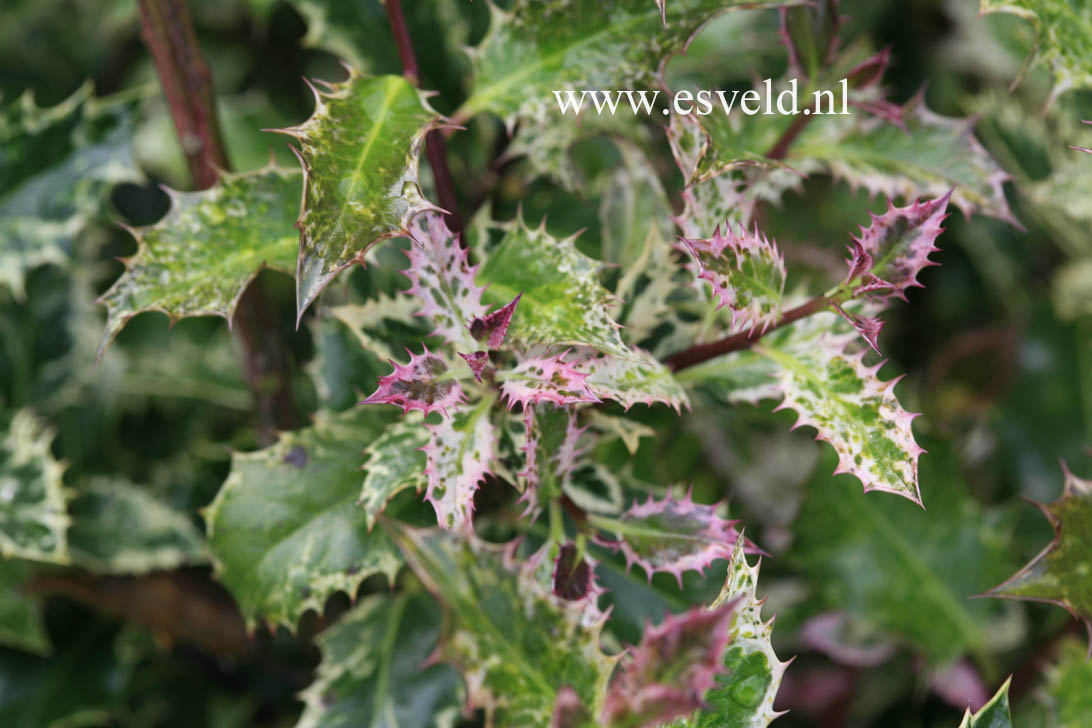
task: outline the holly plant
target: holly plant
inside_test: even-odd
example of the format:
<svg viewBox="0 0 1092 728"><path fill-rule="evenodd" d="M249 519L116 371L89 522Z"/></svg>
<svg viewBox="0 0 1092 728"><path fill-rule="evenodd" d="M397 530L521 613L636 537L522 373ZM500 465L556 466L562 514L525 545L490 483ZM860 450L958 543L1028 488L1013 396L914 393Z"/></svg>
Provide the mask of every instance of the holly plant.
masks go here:
<svg viewBox="0 0 1092 728"><path fill-rule="evenodd" d="M875 45L867 27L837 1L601 0L403 3L297 1L308 43L340 56L307 84L311 115L254 123L217 109L211 78L233 74L204 59L184 0L139 0L139 21L162 91L144 86L101 97L88 86L44 109L27 97L4 106L0 132L0 284L20 306L40 288L35 269L72 266L71 297L99 288L72 309L106 328L98 338L79 335L64 401L0 395L0 638L25 650L48 651L38 595L61 595L148 628L160 649L183 643L238 659L259 640L316 641L322 658L302 688L299 726L764 727L793 705L828 716L816 725L920 725L880 717L895 689L878 678L892 658L927 692L966 712L962 726L1009 726L1010 659L1027 627L1022 606L973 594L1052 602L1091 624L1092 485L1066 470L1063 496L1044 508L1055 540L1012 578L1002 579L1023 548L997 536L1027 514L970 499L952 463L998 434L953 444L958 391L935 397L901 365L938 307L958 307L968 258L994 256L988 276L1018 275L989 242L952 253L946 226L1016 240L1060 198L1025 173L1023 151L1000 151L1020 122L1015 99L933 111L927 88L894 100L917 56ZM156 463L117 452L128 478L166 483L156 497L81 451L69 479L50 424L96 396L98 378L244 410L236 424ZM1077 1L982 2L982 13L1003 13L1006 32L1033 34L1038 54L1020 73L1049 76L1037 124L1076 129L1066 91L1092 86L1092 10ZM119 204L119 185L151 195L130 140L150 107L181 141L163 213L112 228L137 245L103 281L71 264L86 229ZM711 114L682 110L724 66L779 69L766 84L742 73L748 94L795 93L801 107L780 113L720 113L730 85L714 94ZM150 325L142 313L224 318L233 330L244 372L224 379L212 332L183 353L174 333L135 347ZM183 601L176 616L133 606L200 574L238 621L218 633L208 603ZM1042 710L1080 725L1079 663L1052 672ZM1073 218L1087 221L1087 157L1058 143L1043 154L1071 174ZM234 126L287 154L232 170ZM1069 252L1071 306L1087 306L1087 239ZM620 90L656 94L646 114L601 110L601 96ZM831 678L827 703L811 657L792 667L778 655L817 653L848 669ZM207 467L219 479L215 491L170 502L180 480L200 481ZM169 416L196 429L226 416L184 407ZM246 708L216 725L265 724ZM557 107L567 94L587 97L579 115ZM1004 186L1028 184L1014 213ZM764 602L788 610L783 636ZM759 561L776 570L772 588L760 581ZM88 431L113 420L98 414L84 418Z"/></svg>

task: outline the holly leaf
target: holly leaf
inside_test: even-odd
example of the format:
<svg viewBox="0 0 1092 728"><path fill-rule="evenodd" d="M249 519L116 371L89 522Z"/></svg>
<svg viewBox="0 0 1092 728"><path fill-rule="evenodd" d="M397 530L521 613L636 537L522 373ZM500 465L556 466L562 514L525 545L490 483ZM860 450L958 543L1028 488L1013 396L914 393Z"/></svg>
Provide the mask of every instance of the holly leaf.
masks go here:
<svg viewBox="0 0 1092 728"><path fill-rule="evenodd" d="M33 575L34 569L31 563L17 558L2 558L0 562L0 644L43 655L49 653L50 643L45 628L38 598L24 591L24 584Z"/></svg>
<svg viewBox="0 0 1092 728"><path fill-rule="evenodd" d="M93 571L109 573L144 573L155 570L169 570L183 565L204 563L209 559L204 537L186 515L169 507L143 489L119 480L99 480L80 490L71 502L69 510L73 519L68 535L69 547L73 563Z"/></svg>
<svg viewBox="0 0 1092 728"><path fill-rule="evenodd" d="M853 237L850 247L849 271L845 283L853 287L856 293L867 293L868 297L884 304L893 297L906 300L905 291L911 287L922 287L916 278L921 270L935 263L927 257L939 249L933 244L943 229L939 226L947 216L946 210L952 191L946 195L927 202L917 201L907 207L897 208L889 201L887 211L880 215L870 213L870 224L868 228L861 227L861 235ZM851 322L860 330L859 323L850 317Z"/></svg>
<svg viewBox="0 0 1092 728"><path fill-rule="evenodd" d="M430 433L420 421L405 418L387 428L380 437L374 440L366 449L367 459L364 465L366 473L357 503L364 508L369 530L373 528L377 516L382 513L388 501L397 493L409 488L419 490L428 481L425 472L427 465L425 449L430 440Z"/></svg>
<svg viewBox="0 0 1092 728"><path fill-rule="evenodd" d="M463 351L471 351L477 347L476 338L470 331L471 322L486 314L487 306L481 302L484 288L475 283L476 267L471 267L468 260L468 251L460 246L458 237L448 229L441 214L429 212L416 217L411 227L411 237L415 244L405 251L410 265L403 272L412 283L406 293L420 298L424 304L418 314L431 320L436 327L432 334L439 336Z"/></svg>
<svg viewBox="0 0 1092 728"><path fill-rule="evenodd" d="M574 245L575 236L559 240L546 232L544 222L537 229L530 229L520 217L507 227L505 236L481 266L477 280L488 284L484 299L492 303L503 304L522 294L507 333L507 341L512 345L527 348L537 345L584 345L623 357L632 356L619 335L618 326L609 316L610 293L597 281L601 263L580 253Z"/></svg>
<svg viewBox="0 0 1092 728"><path fill-rule="evenodd" d="M959 728L1012 728L1008 692L1011 680L1011 676L1002 685L991 699L976 712L972 714L967 708Z"/></svg>
<svg viewBox="0 0 1092 728"><path fill-rule="evenodd" d="M524 409L545 402L561 406L600 401L589 389L586 381L589 376L566 359L570 352L566 351L559 354L548 356L532 356L521 361L513 369L498 373L501 392L510 409L519 403Z"/></svg>
<svg viewBox="0 0 1092 728"><path fill-rule="evenodd" d="M1035 29L1037 40L1035 52L1039 61L1050 67L1055 79L1055 86L1051 95L1052 101L1067 90L1092 87L1092 63L1089 52L1092 47L1092 7L1066 0L980 0L980 13L1004 12L1011 13L1028 20Z"/></svg>
<svg viewBox="0 0 1092 728"><path fill-rule="evenodd" d="M446 606L449 617L437 654L455 665L466 681L469 708L485 708L488 724L520 726L548 725L560 693L569 686L592 715L599 715L615 658L605 656L598 645L602 622L589 625L582 620L586 612L583 602L570 602L553 595L534 574L545 556L542 551L516 565L515 555L479 541L441 532L410 529L389 519L382 521L420 579Z"/></svg>
<svg viewBox="0 0 1092 728"><path fill-rule="evenodd" d="M786 273L783 257L775 245L756 229L750 232L741 226L737 233L730 223L725 223L723 235L720 226L716 227L711 238L697 239L683 238L680 243L691 255L697 267L697 277L710 283L718 309L728 307L731 313L733 329L750 328L764 330L780 317Z"/></svg>
<svg viewBox="0 0 1092 728"><path fill-rule="evenodd" d="M474 410L457 413L453 418L446 418L436 425L424 425L432 436L424 450L427 466L425 472L428 479L428 488L425 496L435 510L438 524L445 529L472 532L473 496L482 481L490 472L497 445L497 434L487 415L492 399L484 399Z"/></svg>
<svg viewBox="0 0 1092 728"><path fill-rule="evenodd" d="M610 4L589 0L562 3L519 0L509 11L490 5L490 28L480 44L469 51L474 78L470 95L453 117L460 121L480 112L492 112L503 118L510 129L518 119L542 119L555 102L553 90L633 88L640 85L655 86L656 74L666 58L684 49L689 39L711 18L735 7L767 7L785 4L781 2L744 2L740 0L677 0L665 22L659 8L648 0L622 0Z"/></svg>
<svg viewBox="0 0 1092 728"><path fill-rule="evenodd" d="M690 569L700 573L716 559L732 558L739 534L735 527L739 522L723 519L717 514L717 506L694 503L689 492L682 499L668 495L658 502L650 495L646 503L635 503L615 519L596 515L589 516L590 523L618 536L618 540L599 538L600 543L623 553L628 569L637 563L650 579L657 572L673 574L682 589L682 574Z"/></svg>
<svg viewBox="0 0 1092 728"><path fill-rule="evenodd" d="M587 427L579 427L575 408L545 403L535 407L525 407L523 411L524 436L521 448L524 455L523 469L517 474L523 485L524 494L520 501L527 503L527 513L537 513L540 499L557 497L576 465L577 459L583 451L579 449L579 442Z"/></svg>
<svg viewBox="0 0 1092 728"><path fill-rule="evenodd" d="M723 672L715 676L715 684L705 692L700 710L672 724L669 728L716 728L720 726L736 726L740 728L764 728L781 715L773 706L787 663L778 659L772 648L773 619L763 622L761 612L764 601L757 598L756 589L760 563L750 566L746 559L746 540L740 535L730 560L725 584L711 608L715 609L728 604L736 605L729 633L730 639L722 654Z"/></svg>
<svg viewBox="0 0 1092 728"><path fill-rule="evenodd" d="M359 408L340 414L318 413L312 426L283 435L274 446L254 453L234 453L228 478L204 514L216 573L234 596L251 629L259 618L293 628L299 616L308 609L322 610L326 599L338 590L353 594L361 582L370 575L382 574L392 581L402 562L395 547L382 529L368 532L366 512L355 505L361 489L363 446L379 436L390 419L372 410Z"/></svg>
<svg viewBox="0 0 1092 728"><path fill-rule="evenodd" d="M949 664L968 654L983 660L993 651L1013 646L1014 613L995 600L970 598L998 581L1010 569L1004 530L996 527L998 514L983 509L970 498L958 460L938 441L931 456L923 464L923 482L929 485L930 510L926 513L904 499L865 497L850 479L829 479L822 464L805 490L807 496L794 525L795 544L784 557L811 585L814 598L807 603L813 615L834 609L841 611L859 634L880 634L900 642L934 666ZM823 461L828 464L833 458L829 451Z"/></svg>
<svg viewBox="0 0 1092 728"><path fill-rule="evenodd" d="M443 357L428 351L427 347L423 347L423 353L419 356L407 350L411 360L404 366L394 361L389 362L394 371L390 374L380 377L376 391L363 400L360 404L393 404L402 407L404 413L418 409L426 415L437 411L449 415L448 410L456 407L464 401L462 388L450 373L448 364Z"/></svg>
<svg viewBox="0 0 1092 728"><path fill-rule="evenodd" d="M29 410L20 410L8 419L6 430L0 434L0 555L6 558L15 557L48 562L65 563L69 560L67 530L71 520L66 512L67 495L62 485L63 464L54 459L50 449L54 434L42 425Z"/></svg>
<svg viewBox="0 0 1092 728"><path fill-rule="evenodd" d="M585 384L590 392L599 399L609 399L620 403L626 411L638 403L650 406L656 403L666 404L678 411L691 406L685 391L668 368L646 352L639 349L631 349L631 358L621 358L586 348L577 348L575 366L586 374Z"/></svg>
<svg viewBox="0 0 1092 728"><path fill-rule="evenodd" d="M818 430L816 438L830 443L840 457L835 474L850 473L860 480L866 492L876 490L897 494L921 505L917 474L917 459L923 451L914 440L911 424L916 415L905 411L896 399L893 391L898 379L883 382L877 375L882 363L867 367L863 362L864 352L850 353L847 347L857 338L855 334L835 334L829 332L804 345L780 348L774 343L757 346L756 351L770 359L780 367L779 385L784 398L778 409L791 408L799 414L794 428L806 425Z"/></svg>
<svg viewBox="0 0 1092 728"><path fill-rule="evenodd" d="M1030 562L1005 582L986 592L991 596L1013 598L1050 603L1063 607L1084 623L1092 646L1092 578L1089 574L1089 560L1092 553L1092 482L1078 478L1066 469L1064 490L1060 498L1049 504L1035 503L1053 526L1055 532L1054 539Z"/></svg>
<svg viewBox="0 0 1092 728"><path fill-rule="evenodd" d="M342 323L353 333L361 348L372 352L378 357L393 359L396 353L390 344L393 325L410 329L419 329L419 335L414 336L415 341L428 335L414 316L418 304L414 299L404 296L381 296L359 304L347 304L330 307L328 313Z"/></svg>
<svg viewBox="0 0 1092 728"><path fill-rule="evenodd" d="M428 663L442 624L441 607L418 587L416 591L403 591L395 595L376 595L363 600L316 638L322 657L315 680L300 696L306 705L296 728L329 728L335 726L368 726L372 728L428 728L441 725L455 716L458 707L456 695L457 675L448 665Z"/></svg>
<svg viewBox="0 0 1092 728"><path fill-rule="evenodd" d="M322 83L323 90L315 90L315 112L301 125L275 131L295 137L300 147L296 151L305 175L303 201L297 225L301 234L296 272L298 313L299 317L338 272L363 259L368 249L380 240L406 234L411 219L417 214L436 207L423 198L418 181L419 154L426 134L435 127L438 118L425 99L425 95L402 76L366 76L348 67L349 79L339 83Z"/></svg>
<svg viewBox="0 0 1092 728"><path fill-rule="evenodd" d="M850 184L893 199L900 196L906 200L928 197L942 197L951 191L951 203L966 214L985 213L1019 226L1005 198L1003 184L1010 177L979 143L974 134L974 119L943 117L929 110L920 96L912 99L902 111L903 129L877 117L825 115L814 118L790 149L784 162L804 172L824 171Z"/></svg>
<svg viewBox="0 0 1092 728"><path fill-rule="evenodd" d="M697 608L683 614L668 614L659 625L647 626L641 643L629 652L621 672L612 685L607 699L604 721L605 725L632 728L651 728L701 708L703 693L711 687L717 674L723 671L722 655L730 639L730 627L736 602L729 602L708 610Z"/></svg>
<svg viewBox="0 0 1092 728"><path fill-rule="evenodd" d="M102 210L108 192L115 184L139 178L131 148L132 129L136 103L132 98L97 99L93 97L90 82L53 108L39 108L28 93L0 111L0 194L0 285L7 285L19 300L24 296L24 274L36 267L48 263L63 265L69 258L73 238Z"/></svg>
<svg viewBox="0 0 1092 728"><path fill-rule="evenodd" d="M700 386L718 398L730 404L743 403L755 404L762 400L776 398L780 392L777 379L778 367L773 361L751 350L744 350L709 360L700 364L675 373L675 380L684 386Z"/></svg>
<svg viewBox="0 0 1092 728"><path fill-rule="evenodd" d="M223 176L213 188L197 192L169 191L172 207L166 216L153 226L131 231L138 243L138 253L124 261L127 270L99 300L108 310L106 328L99 350L99 358L132 316L145 311L161 311L173 321L190 316L218 315L231 322L239 300L250 281L265 267L290 273L297 239L293 227L293 209L299 195L300 175L271 165L255 172Z"/></svg>
<svg viewBox="0 0 1092 728"><path fill-rule="evenodd" d="M1059 645L1053 663L1047 666L1045 684L1036 691L1042 716L1040 721L1029 720L1028 716L1022 716L1022 725L1055 726L1059 728L1080 728L1092 712L1092 662L1088 658L1087 646L1074 638L1065 638Z"/></svg>

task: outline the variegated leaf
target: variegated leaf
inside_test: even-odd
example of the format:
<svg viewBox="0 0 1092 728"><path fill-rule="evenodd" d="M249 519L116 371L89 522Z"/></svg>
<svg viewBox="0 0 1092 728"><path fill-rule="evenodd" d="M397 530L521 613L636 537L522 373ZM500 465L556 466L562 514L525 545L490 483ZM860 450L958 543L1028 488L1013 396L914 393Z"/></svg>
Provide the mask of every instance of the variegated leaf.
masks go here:
<svg viewBox="0 0 1092 728"><path fill-rule="evenodd" d="M277 130L293 137L300 143L297 153L304 171L304 195L298 222L300 239L296 273L298 315L303 312L337 273L363 258L368 249L379 240L407 233L410 221L416 214L436 208L423 198L418 182L418 162L425 135L434 127L437 117L421 92L402 76L368 77L350 69L348 79L339 83L323 83L324 89L315 91L315 112L300 126Z"/></svg>
<svg viewBox="0 0 1092 728"><path fill-rule="evenodd" d="M520 217L508 226L504 238L483 263L478 276L479 281L488 284L484 299L491 303L504 304L522 294L507 333L507 340L511 345L529 348L535 345L584 345L623 357L631 355L619 336L618 326L609 316L609 293L597 279L601 264L579 252L574 245L574 237L559 240L546 232L544 223L532 230Z"/></svg>
<svg viewBox="0 0 1092 728"><path fill-rule="evenodd" d="M1052 93L1053 99L1067 90L1092 87L1092 7L1086 3L1072 0L980 0L981 13L1002 12L1015 14L1029 21L1034 26L1038 39L1036 50L1040 61L1050 66L1055 78L1055 86Z"/></svg>
<svg viewBox="0 0 1092 728"><path fill-rule="evenodd" d="M186 514L176 510L151 495L146 489L116 479L95 481L75 494L69 508L73 521L67 536L73 564L98 572L113 573L144 573L155 570L173 569L185 565L200 564L208 562L208 552L204 537Z"/></svg>
<svg viewBox="0 0 1092 728"><path fill-rule="evenodd" d="M550 356L532 356L524 359L513 369L498 374L502 396L506 399L510 409L519 403L524 409L545 402L563 406L600 401L587 386L588 374L566 359L571 353L567 351Z"/></svg>
<svg viewBox="0 0 1092 728"><path fill-rule="evenodd" d="M909 101L902 114L905 130L882 119L859 116L822 115L814 119L791 147L785 162L805 172L824 171L853 185L892 199L900 197L907 201L923 197L941 197L951 191L951 203L966 214L984 213L1017 225L1004 195L1003 184L1010 177L981 145L974 135L974 120L940 116L929 110L920 96Z"/></svg>
<svg viewBox="0 0 1092 728"><path fill-rule="evenodd" d="M463 402L463 391L445 359L423 347L423 353L419 355L407 350L411 360L403 366L392 360L393 373L380 377L376 391L363 400L361 404L392 404L402 407L404 413L418 409L426 415L437 411L447 415Z"/></svg>
<svg viewBox="0 0 1092 728"><path fill-rule="evenodd" d="M345 304L328 308L328 313L350 329L363 349L370 351L378 357L389 359L393 358L397 352L390 346L388 339L391 323L411 329L420 321L414 315L419 305L414 299L404 296L383 296L358 304ZM428 334L422 329L417 340Z"/></svg>
<svg viewBox="0 0 1092 728"><path fill-rule="evenodd" d="M294 629L297 618L310 608L321 612L328 596L340 590L352 595L365 578L380 573L392 580L402 563L396 548L382 529L368 530L368 514L355 504L360 494L364 446L381 435L391 419L369 408L355 408L341 414L317 413L313 426L285 434L274 446L254 453L235 453L228 478L204 514L216 573L232 593L251 627L259 618Z"/></svg>
<svg viewBox="0 0 1092 728"><path fill-rule="evenodd" d="M477 268L469 265L467 249L461 248L458 237L448 229L441 215L432 211L417 216L411 227L411 236L416 243L406 251L410 266L403 271L413 284L406 292L421 299L424 304L419 313L433 322L436 328L432 333L443 338L460 350L470 351L478 347L470 329L471 322L486 314L487 308L482 302L484 287L478 286L474 280Z"/></svg>
<svg viewBox="0 0 1092 728"><path fill-rule="evenodd" d="M658 502L650 495L646 503L635 503L615 519L590 515L590 523L617 536L618 540L601 539L601 543L623 553L628 568L638 564L650 579L657 572L673 574L681 586L683 572L692 570L700 573L717 559L731 559L740 535L735 527L739 521L730 521L719 516L717 506L694 503L689 492L682 499L668 495Z"/></svg>
<svg viewBox="0 0 1092 728"><path fill-rule="evenodd" d="M745 541L741 534L729 563L726 582L711 608L733 603L737 604L730 630L730 640L723 653L723 672L715 677L715 685L705 692L701 710L671 724L670 728L717 728L721 726L733 726L739 728L765 728L781 714L773 706L787 662L780 661L771 647L773 620L763 621L761 613L764 599L757 599L756 589L760 564L748 565L745 554Z"/></svg>
<svg viewBox="0 0 1092 728"><path fill-rule="evenodd" d="M255 172L224 176L212 189L196 192L171 192L171 209L165 217L153 226L132 231L138 242L138 253L125 260L126 271L99 300L107 306L108 316L99 356L132 317L143 311L161 311L173 321L189 316L219 315L231 322L237 303L251 280L265 267L291 273L297 243L293 222L301 182L299 174L270 166Z"/></svg>
<svg viewBox="0 0 1092 728"><path fill-rule="evenodd" d="M67 531L71 520L66 511L67 494L62 485L63 465L54 458L50 449L54 434L44 427L29 410L20 410L6 419L4 431L0 435L0 556L7 558L15 557L48 562L68 562Z"/></svg>
<svg viewBox="0 0 1092 728"><path fill-rule="evenodd" d="M697 277L710 282L718 308L728 307L731 312L733 329L752 328L763 330L777 320L780 316L786 271L783 258L776 246L756 229L749 231L741 226L737 232L729 222L724 227L727 233L721 234L721 226L717 227L710 238L693 239L683 238L682 244L697 263Z"/></svg>
<svg viewBox="0 0 1092 728"><path fill-rule="evenodd" d="M958 728L1012 728L1013 724L1011 718L1008 692L1011 680L1011 676L1002 685L991 699L977 711L972 714L969 708L965 710L964 716Z"/></svg>
<svg viewBox="0 0 1092 728"><path fill-rule="evenodd" d="M736 602L732 601L707 610L697 608L680 615L668 614L659 625L647 625L642 641L629 652L621 672L612 685L607 700L603 724L623 728L652 728L702 707L702 696L714 683L715 677L724 670L722 655L731 638L730 629Z"/></svg>
<svg viewBox="0 0 1092 728"><path fill-rule="evenodd" d="M580 440L587 428L579 426L575 409L544 403L534 407L525 407L523 412L524 438L521 446L524 456L523 469L518 473L524 492L521 501L527 504L526 512L530 514L538 513L540 501L559 497L565 482L575 467L577 459L583 452L579 447Z"/></svg>
<svg viewBox="0 0 1092 728"><path fill-rule="evenodd" d="M762 400L776 398L780 392L777 380L778 366L769 359L751 350L744 350L709 360L693 367L687 368L674 374L676 381L685 386L699 385L717 397L728 403L746 403L755 404Z"/></svg>
<svg viewBox="0 0 1092 728"><path fill-rule="evenodd" d="M1063 607L1084 623L1092 646L1092 481L1080 479L1066 469L1064 489L1060 499L1048 504L1036 504L1047 518L1055 531L1054 539L1030 562L1008 580L989 591L988 595L1050 603Z"/></svg>
<svg viewBox="0 0 1092 728"><path fill-rule="evenodd" d="M862 353L850 353L847 349L856 338L855 334L848 335L828 333L808 345L777 348L775 344L757 346L756 350L777 364L783 401L779 408L791 408L799 414L795 427L807 425L818 429L817 439L829 442L840 456L836 473L850 473L860 480L866 491L877 490L894 493L921 504L917 481L917 459L923 451L915 442L911 428L915 415L904 410L895 397L893 389L898 379L883 382L876 376L883 363L865 367Z"/></svg>
<svg viewBox="0 0 1092 728"><path fill-rule="evenodd" d="M0 111L0 206L0 286L9 287L18 299L24 296L24 275L33 268L48 263L62 265L68 260L73 239L102 209L109 189L120 182L135 181L139 177L131 150L132 128L136 104L132 98L97 99L93 97L90 82L54 107L38 108L28 93Z"/></svg>
<svg viewBox="0 0 1092 728"><path fill-rule="evenodd" d="M538 572L546 553L541 551L516 565L513 552L503 553L495 546L441 532L413 530L395 522L383 521L419 578L446 605L449 616L446 633L441 639L439 656L452 662L466 680L469 708L484 707L488 724L500 726L548 726L560 693L567 687L575 691L590 715L598 715L616 658L607 657L598 646L602 621L587 625L585 604L556 597L539 579Z"/></svg>
<svg viewBox="0 0 1092 728"><path fill-rule="evenodd" d="M632 357L624 359L583 347L574 350L575 366L586 374L585 382L590 392L597 398L615 400L627 410L635 404L641 403L650 406L657 403L667 404L677 411L690 406L686 393L668 368L649 354L639 349L631 349Z"/></svg>
<svg viewBox="0 0 1092 728"><path fill-rule="evenodd" d="M382 513L391 497L405 489L412 488L419 490L427 483L426 469L427 461L424 450L430 439L430 434L422 422L407 417L388 428L383 434L368 445L366 450L367 460L364 465L365 473L363 484L357 503L365 510L368 529L373 528L377 516Z"/></svg>
<svg viewBox="0 0 1092 728"><path fill-rule="evenodd" d="M454 719L458 709L457 676L449 665L427 664L439 635L442 617L439 605L418 587L392 595L375 595L363 600L318 636L317 641L322 654L315 681L300 696L306 706L295 728L331 728L335 726L379 728L436 728Z"/></svg>
<svg viewBox="0 0 1092 728"><path fill-rule="evenodd" d="M435 425L425 425L432 437L425 448L428 489L425 496L435 509L437 521L441 528L472 533L473 495L484 478L489 474L495 454L497 434L487 415L492 400L484 399L475 409L460 413Z"/></svg>
<svg viewBox="0 0 1092 728"><path fill-rule="evenodd" d="M861 227L861 234L853 238L850 247L849 272L845 282L858 294L863 293L882 303L894 297L906 300L906 290L911 287L922 287L916 278L921 270L936 263L927 257L939 249L933 244L943 229L939 226L947 216L946 210L951 194L950 190L945 196L927 202L917 201L907 207L897 208L889 201L888 210L881 215L870 214L871 221L868 228ZM860 332L862 326L856 319L848 318ZM875 348L875 342L870 339L869 343Z"/></svg>
<svg viewBox="0 0 1092 728"><path fill-rule="evenodd" d="M474 78L470 96L453 118L460 121L487 110L501 116L511 128L517 119L542 119L554 103L553 90L613 89L655 84L657 70L668 56L682 50L691 36L711 18L736 6L756 7L781 5L785 2L744 2L736 0L675 0L665 23L657 5L645 0L546 2L520 0L508 11L491 3L490 29L480 44L469 51Z"/></svg>

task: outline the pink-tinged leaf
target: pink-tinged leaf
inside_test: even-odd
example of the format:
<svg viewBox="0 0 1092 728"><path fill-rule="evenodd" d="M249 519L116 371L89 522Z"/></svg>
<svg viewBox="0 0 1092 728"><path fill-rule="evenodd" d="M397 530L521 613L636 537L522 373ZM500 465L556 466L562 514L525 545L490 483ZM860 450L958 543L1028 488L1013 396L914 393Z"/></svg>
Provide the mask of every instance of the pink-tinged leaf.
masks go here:
<svg viewBox="0 0 1092 728"><path fill-rule="evenodd" d="M490 363L489 354L484 351L477 351L471 354L459 353L459 356L465 360L472 371L475 378L478 382L482 382L482 375L485 369Z"/></svg>
<svg viewBox="0 0 1092 728"><path fill-rule="evenodd" d="M413 285L406 292L421 299L423 305L418 314L432 320L436 327L434 333L460 349L474 351L478 347L469 329L470 322L486 314L487 307L482 301L483 287L475 284L476 266L469 266L467 250L460 247L458 237L448 229L439 213L427 212L416 216L410 229L414 244L406 251L410 266L403 271Z"/></svg>
<svg viewBox="0 0 1092 728"><path fill-rule="evenodd" d="M410 361L405 366L391 360L392 374L380 377L377 389L360 404L394 404L402 407L405 412L420 410L426 415L437 410L445 414L463 401L463 391L457 380L448 376L448 365L441 357L428 351L427 346L421 356L409 351Z"/></svg>
<svg viewBox="0 0 1092 728"><path fill-rule="evenodd" d="M506 334L514 312L522 296L521 292L510 302L501 308L482 317L476 317L470 323L469 329L472 336L479 342L485 341L490 349L498 349L504 342Z"/></svg>
<svg viewBox="0 0 1092 728"><path fill-rule="evenodd" d="M701 572L715 560L731 558L740 535L736 528L738 521L726 520L717 515L717 506L694 503L688 493L681 500L670 495L656 502L651 495L646 502L633 505L616 519L591 516L591 522L599 528L616 534L621 538L617 541L598 538L599 542L622 552L629 568L636 563L645 571L650 581L655 572L674 574L681 587L683 572L690 570ZM758 551L750 545L749 551Z"/></svg>
<svg viewBox="0 0 1092 728"><path fill-rule="evenodd" d="M1043 602L1063 607L1084 624L1089 635L1089 649L1092 654L1092 481L1078 478L1065 468L1065 484L1062 496L1050 504L1034 503L1048 519L1055 532L1052 541L1025 566L1005 582L986 593L991 596Z"/></svg>
<svg viewBox="0 0 1092 728"><path fill-rule="evenodd" d="M523 481L524 492L520 502L526 503L526 515L536 515L540 509L538 490L544 483L551 492L560 492L563 483L572 472L578 459L583 453L579 446L581 436L587 431L587 427L579 427L576 410L547 404L524 408L525 439L522 447L524 454L524 467L517 476Z"/></svg>
<svg viewBox="0 0 1092 728"><path fill-rule="evenodd" d="M876 317L858 314L847 311L840 305L835 305L836 309L841 316L846 319L877 354L882 354L879 349L878 344L878 337L884 325L883 321Z"/></svg>
<svg viewBox="0 0 1092 728"><path fill-rule="evenodd" d="M911 287L921 287L916 277L924 267L938 264L927 257L939 249L933 244L943 229L940 225L947 216L946 210L953 191L949 192L942 197L926 202L918 201L907 207L897 208L890 203L887 211L881 215L870 214L871 222L850 244L849 275L846 282L853 287L856 295L865 293L882 303L894 297L906 300L905 290Z"/></svg>
<svg viewBox="0 0 1092 728"><path fill-rule="evenodd" d="M502 379L501 392L511 409L518 403L526 407L546 402L561 405L599 402L586 383L588 375L577 368L573 363L565 361L568 351L553 356L538 356L526 359L514 368L497 376Z"/></svg>
<svg viewBox="0 0 1092 728"><path fill-rule="evenodd" d="M488 474L495 452L497 435L485 412L479 408L471 412L446 419L437 425L426 425L431 434L431 440L424 448L427 466L425 472L428 479L426 498L434 507L440 528L468 532L472 531L473 496L480 484Z"/></svg>
<svg viewBox="0 0 1092 728"><path fill-rule="evenodd" d="M799 637L804 645L831 658L835 662L855 668L875 668L882 664L895 654L896 648L893 642L871 635L854 633L861 632L859 627L847 614L837 611L820 614L810 619L800 628Z"/></svg>
<svg viewBox="0 0 1092 728"><path fill-rule="evenodd" d="M736 600L711 610L696 608L684 614L666 616L661 625L647 626L641 643L630 650L621 672L608 691L603 724L640 728L656 726L704 707L702 697L714 683L715 677L724 671L722 656L729 639Z"/></svg>
<svg viewBox="0 0 1092 728"><path fill-rule="evenodd" d="M722 234L719 225L710 239L681 239L682 244L696 261L698 277L710 283L719 308L727 307L731 310L733 330L749 326L764 329L775 321L780 315L786 272L783 259L775 245L756 229L750 232L741 226L737 233L730 223L725 223L726 234Z"/></svg>
<svg viewBox="0 0 1092 728"><path fill-rule="evenodd" d="M780 369L779 386L784 398L778 409L792 408L799 415L793 429L806 425L819 430L815 438L831 443L840 457L835 474L848 473L858 477L866 491L878 490L901 495L921 505L917 479L917 460L924 450L915 443L911 425L917 415L903 409L893 393L899 377L885 382L877 374L884 362L871 366L863 364L864 351L855 351L856 333L834 334L828 332L815 339L794 346L790 343L780 348L773 342L764 342L754 347L755 351L773 361Z"/></svg>
<svg viewBox="0 0 1092 728"><path fill-rule="evenodd" d="M570 686L566 685L559 690L553 713L551 717L550 728L585 728L592 724L591 717L576 691Z"/></svg>

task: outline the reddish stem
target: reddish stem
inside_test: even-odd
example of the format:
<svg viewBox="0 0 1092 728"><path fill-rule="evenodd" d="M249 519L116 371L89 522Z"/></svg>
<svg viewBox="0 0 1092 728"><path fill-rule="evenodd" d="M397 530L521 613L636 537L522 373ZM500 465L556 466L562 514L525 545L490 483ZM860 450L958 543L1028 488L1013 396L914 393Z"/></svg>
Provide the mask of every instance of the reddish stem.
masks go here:
<svg viewBox="0 0 1092 728"><path fill-rule="evenodd" d="M819 296L784 313L776 323L763 330L753 328L710 343L696 345L672 355L665 362L672 371L679 371L729 353L746 349L750 347L765 335L777 329L818 312L831 304L832 300L824 296Z"/></svg>
<svg viewBox="0 0 1092 728"><path fill-rule="evenodd" d="M151 52L170 108L175 127L196 186L205 189L215 184L220 172L230 169L216 113L213 80L200 49L185 0L139 0L143 37ZM290 387L290 376L286 357L277 335L272 309L259 280L255 278L244 292L237 305L233 326L242 348L246 378L255 400L259 443L268 444L275 440L276 429L289 429L296 426L297 418Z"/></svg>
<svg viewBox="0 0 1092 728"><path fill-rule="evenodd" d="M450 230L458 234L461 246L466 247L461 219L458 213L458 204L453 180L447 161L446 145L443 133L439 130L433 130L426 135L426 154L432 170L440 206L448 212L444 219ZM400 0L386 0L385 5L395 41L406 78L415 85L419 85L420 77L419 69L405 20Z"/></svg>

